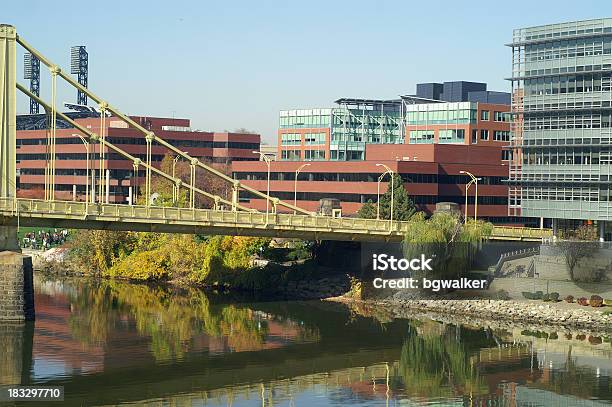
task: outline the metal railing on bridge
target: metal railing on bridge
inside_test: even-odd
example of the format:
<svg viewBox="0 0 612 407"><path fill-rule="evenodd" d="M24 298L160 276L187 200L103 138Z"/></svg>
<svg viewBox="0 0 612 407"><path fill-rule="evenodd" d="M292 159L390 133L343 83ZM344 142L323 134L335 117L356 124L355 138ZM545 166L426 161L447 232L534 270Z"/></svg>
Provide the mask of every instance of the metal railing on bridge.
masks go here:
<svg viewBox="0 0 612 407"><path fill-rule="evenodd" d="M410 227L410 222L355 218L338 218L322 216L280 213L269 214L258 212L226 211L220 210L173 207L164 207L102 203L92 204L76 201L52 201L29 199L0 198L0 215L5 221L12 218L21 225L41 225L74 228L83 228L184 233L230 234L253 236L293 237L316 240L401 241ZM551 234L550 230L523 228L494 227L491 239L502 240L541 240Z"/></svg>

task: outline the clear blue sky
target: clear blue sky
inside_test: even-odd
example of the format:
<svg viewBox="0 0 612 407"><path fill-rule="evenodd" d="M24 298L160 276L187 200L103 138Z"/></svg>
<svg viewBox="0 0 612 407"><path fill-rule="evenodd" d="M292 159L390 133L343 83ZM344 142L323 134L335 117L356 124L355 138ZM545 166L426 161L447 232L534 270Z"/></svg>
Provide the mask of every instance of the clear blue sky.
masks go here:
<svg viewBox="0 0 612 407"><path fill-rule="evenodd" d="M591 18L612 17L611 1L437 1L270 1L119 1L55 2L31 0L8 2L2 6L3 23L14 24L21 36L61 66L68 68L70 45L86 45L90 56L89 87L126 113L191 118L193 127L208 130L247 128L261 133L265 140L275 140L279 110L289 108L330 107L338 97L390 98L413 92L417 82L463 80L488 82L490 90L508 91L509 85L504 79L510 72L510 51L504 44L510 42L513 28ZM48 95L50 88L47 70L42 73L42 95ZM74 92L61 91L59 100L74 102ZM18 111L27 112L27 100L20 98Z"/></svg>

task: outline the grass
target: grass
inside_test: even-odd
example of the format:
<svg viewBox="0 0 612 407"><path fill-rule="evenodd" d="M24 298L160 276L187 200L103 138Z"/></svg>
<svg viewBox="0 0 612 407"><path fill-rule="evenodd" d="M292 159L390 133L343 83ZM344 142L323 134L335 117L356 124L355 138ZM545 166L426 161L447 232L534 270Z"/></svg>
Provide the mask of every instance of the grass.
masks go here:
<svg viewBox="0 0 612 407"><path fill-rule="evenodd" d="M18 239L20 244L22 244L24 238L27 233L34 232L40 245L40 240L38 240L38 232L42 230L46 232L51 234L55 232L55 228L28 227L20 226L18 232ZM68 235L67 241L69 241L71 236L70 232ZM51 247L56 247L60 245L58 245L51 245ZM58 233L61 230L63 229L58 229Z"/></svg>

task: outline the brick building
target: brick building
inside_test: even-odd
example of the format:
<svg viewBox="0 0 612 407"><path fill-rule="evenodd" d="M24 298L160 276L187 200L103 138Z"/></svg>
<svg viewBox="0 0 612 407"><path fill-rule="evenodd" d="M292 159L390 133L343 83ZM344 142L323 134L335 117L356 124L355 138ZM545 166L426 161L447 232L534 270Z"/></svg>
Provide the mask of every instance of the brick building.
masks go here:
<svg viewBox="0 0 612 407"><path fill-rule="evenodd" d="M353 216L366 201L377 202L377 181L383 170L376 164L385 164L402 177L405 188L418 209L431 214L438 202L456 202L463 212L465 201L465 185L470 179L460 171L468 171L481 178L478 187L478 217L488 220L496 224L537 224L527 219L507 216L507 187L504 181L508 175L508 167L502 159L502 147L494 145L461 145L427 144L380 145L368 144L365 152L368 159L360 161L336 162L330 160L313 162L272 161L270 165L270 195L292 202L297 188L297 205L308 210L316 211L322 198L340 199L343 216ZM234 162L232 166L233 176L245 184L262 191L267 190L267 165L263 162ZM241 200L244 205L265 211L266 201L242 195ZM471 217L474 212L475 190L473 186L468 193L468 212ZM380 186L380 194L386 191L388 177ZM310 164L301 170L295 183L295 171L304 164Z"/></svg>
<svg viewBox="0 0 612 407"><path fill-rule="evenodd" d="M220 133L191 130L189 119L181 119L133 116L134 120L163 139L200 160L220 165L229 164L233 161L259 160L259 156L252 152L260 149L260 134ZM84 200L87 179L91 187L92 172L96 182L99 183L99 163L100 153L99 144L91 144L89 158L77 131L66 123L58 120L56 135L56 164L55 179L57 199L73 199L75 193L78 200ZM48 158L47 147L47 135L45 115L25 115L18 117L17 144L17 167L19 175L19 184L18 195L23 197L44 198L45 170ZM132 163L117 154L105 149L104 169L108 169L108 202L126 203L130 195L136 192L139 185L144 185L144 170L141 166L139 173L134 175ZM108 117L105 121L105 132L107 140L139 159L146 162L146 143L143 135L134 129L128 128L126 124L118 118ZM87 114L76 112L71 114L77 122L95 133L99 133L101 120L96 113ZM158 167L163 158L169 151L161 145L153 143L152 150L152 163ZM89 177L86 172L88 159L90 171Z"/></svg>

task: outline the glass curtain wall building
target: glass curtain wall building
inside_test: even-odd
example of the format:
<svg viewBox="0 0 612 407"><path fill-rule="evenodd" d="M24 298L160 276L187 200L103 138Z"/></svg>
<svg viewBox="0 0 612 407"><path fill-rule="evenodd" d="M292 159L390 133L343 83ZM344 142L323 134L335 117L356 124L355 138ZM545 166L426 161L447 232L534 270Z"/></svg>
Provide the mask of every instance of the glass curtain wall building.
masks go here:
<svg viewBox="0 0 612 407"><path fill-rule="evenodd" d="M340 99L335 102L338 106L333 108L284 110L280 112L280 157L284 160L335 160L339 161L360 160L365 159L365 144L402 144L404 139L402 121L402 100L392 100ZM295 129L295 132L288 133L286 129Z"/></svg>
<svg viewBox="0 0 612 407"><path fill-rule="evenodd" d="M330 152L330 159L342 161L347 160L365 160L365 144L402 144L404 140L402 128L402 100L385 100L340 99L335 102L340 106L332 110Z"/></svg>
<svg viewBox="0 0 612 407"><path fill-rule="evenodd" d="M553 227L562 219L605 221L612 221L612 130L611 126L612 100L611 86L612 70L612 18L540 26L514 30L512 44L512 78L512 145L514 152L510 168L509 206L511 215L547 218L553 219ZM603 222L599 222L601 237L607 233Z"/></svg>

